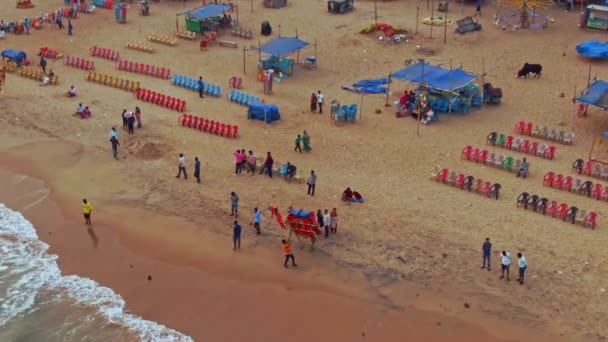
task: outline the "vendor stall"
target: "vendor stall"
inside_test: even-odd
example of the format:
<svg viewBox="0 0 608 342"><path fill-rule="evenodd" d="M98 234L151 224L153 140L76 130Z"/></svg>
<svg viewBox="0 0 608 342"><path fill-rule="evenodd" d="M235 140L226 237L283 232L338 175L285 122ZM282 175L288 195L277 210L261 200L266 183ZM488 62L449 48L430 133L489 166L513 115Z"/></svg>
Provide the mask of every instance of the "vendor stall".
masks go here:
<svg viewBox="0 0 608 342"><path fill-rule="evenodd" d="M275 72L279 72L286 76L292 76L295 72L296 60L285 57L298 52L310 44L296 37L278 37L260 46L256 51L270 55L267 57L259 60L259 68L265 70L274 70Z"/></svg>
<svg viewBox="0 0 608 342"><path fill-rule="evenodd" d="M220 26L222 17L220 15L230 10L230 6L225 4L218 5L212 4L208 4L208 5L177 14L177 16L185 16L186 29L193 32L202 33L216 31ZM177 29L179 32L179 25L177 19L176 22Z"/></svg>
<svg viewBox="0 0 608 342"><path fill-rule="evenodd" d="M596 5L588 5L583 15L583 21L586 27L597 29L608 30L608 7L604 6Z"/></svg>

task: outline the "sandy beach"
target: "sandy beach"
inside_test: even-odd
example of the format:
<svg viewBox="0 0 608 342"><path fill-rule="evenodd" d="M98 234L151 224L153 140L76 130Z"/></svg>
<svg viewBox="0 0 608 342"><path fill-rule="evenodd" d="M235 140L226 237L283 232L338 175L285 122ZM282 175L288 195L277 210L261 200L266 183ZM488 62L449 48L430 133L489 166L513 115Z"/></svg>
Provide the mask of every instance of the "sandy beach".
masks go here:
<svg viewBox="0 0 608 342"><path fill-rule="evenodd" d="M74 37L47 27L28 36L7 35L0 47L26 50L31 61L37 63L36 49L44 45L83 58L94 45L117 49L127 59L168 67L175 73L203 78L228 90L227 80L234 75L243 77L244 90L280 107L282 120L269 126L246 119L246 109L221 98L198 99L198 94L171 85L168 81L116 70L112 62L96 58L97 70L141 81L144 87L187 99L187 112L240 125L240 139L226 139L178 126L179 113L141 102L128 92L84 81L84 72L49 59L49 65L60 77L60 86L38 87L36 82L9 73L0 98L0 201L26 215L52 249L64 273L86 276L124 296L129 310L200 340L235 341L317 340L322 341L402 341L405 336L413 340L452 341L504 340L603 341L608 335L603 319L608 312L604 274L608 271L607 235L603 225L606 202L541 186L547 170L569 174L573 159L587 158L593 139L608 128L601 110L590 110L588 117L573 119L572 91L586 87L589 62L577 56L574 47L584 39L601 39L602 31L577 30L578 14L556 8L549 11L556 21L543 30L501 31L492 24L491 7L483 8L482 31L460 36L448 30L445 46L441 29L420 25L411 42L390 46L358 31L374 20L373 1L358 1L354 12L342 16L326 14L325 1L293 2L285 9L263 9L261 2L240 1L239 22L255 32L252 40L229 37L243 47L258 45L260 22L270 20L276 35L295 35L317 45L318 69L298 69L295 75L275 85L273 94L265 97L255 77L258 53L246 52L244 75L242 49L213 47L201 53L198 43L180 40L175 48L155 44L156 53L148 54L124 49L126 40L143 40L152 32L169 32L175 28L175 13L198 6L198 2L164 2L152 5L152 16L140 17L132 7L126 25L115 24L112 11L102 9L74 20ZM310 93L322 89L327 102L359 103L360 97L339 89L360 79L382 77L421 56L433 64L461 66L472 73L487 72L485 79L504 90L501 106L485 106L466 115L444 114L438 123L422 127L418 136L416 120L395 117L393 108L385 108L385 96L365 96L362 117L355 125L336 126L327 115L311 114L308 109ZM514 134L514 125L521 119L574 131L577 138L572 146L559 145L555 161L531 157L531 176L522 181L510 173L460 160L460 151L465 145L484 146L487 134L496 131ZM295 246L300 269L283 270L280 240L287 234L264 213L263 234L257 238L249 225L253 208L271 205L300 207L311 210L337 208L341 225L337 235L319 241L311 253L305 244ZM316 197L306 196L306 185L255 176L232 176L234 149L254 150L259 157L271 150L277 162L290 161L306 172L314 169L319 176ZM599 228L590 230L516 208L516 196L525 190L599 212ZM427 180L430 171L436 164L500 183L504 187L498 202ZM378 1L379 20L415 32L417 4L422 18L430 15L425 2ZM130 137L122 129L120 161L113 160L107 135L111 126L121 127L120 113L137 105L142 108L144 127ZM499 280L498 251L524 252L530 265L525 285ZM241 253L231 252L229 192L240 194L244 233ZM190 174L195 155L202 161L202 184L175 179L178 153L186 154ZM480 270L482 241L489 236L494 244L493 271ZM543 64L541 79L515 79L515 74L524 62ZM313 151L307 155L293 152L293 139L304 129L311 134ZM81 221L81 202L86 196L95 206L93 231L88 231ZM361 192L367 200L362 206L340 203L341 191L348 186ZM94 117L83 121L71 115L80 101L92 107ZM24 16L12 3L0 5L7 19ZM393 82L390 104L412 85ZM454 6L454 18L474 14L474 6ZM605 62L592 64L592 76L608 77ZM32 14L62 6L60 0L28 10ZM78 98L69 100L61 95L73 84L79 88ZM299 57L313 54L312 47L302 52Z"/></svg>

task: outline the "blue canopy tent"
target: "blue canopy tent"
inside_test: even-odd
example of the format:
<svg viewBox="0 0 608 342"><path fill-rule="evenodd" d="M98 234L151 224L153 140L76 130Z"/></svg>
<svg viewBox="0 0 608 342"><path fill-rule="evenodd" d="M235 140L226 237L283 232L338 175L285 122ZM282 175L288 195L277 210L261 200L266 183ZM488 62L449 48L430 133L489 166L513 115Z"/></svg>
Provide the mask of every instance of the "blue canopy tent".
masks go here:
<svg viewBox="0 0 608 342"><path fill-rule="evenodd" d="M591 39L584 42L576 46L576 51L582 56L592 58L604 58L608 57L608 42L599 42L601 41Z"/></svg>
<svg viewBox="0 0 608 342"><path fill-rule="evenodd" d="M295 71L295 65L299 59L299 51L309 46L309 43L296 37L278 37L271 40L262 45L259 44L258 48L253 48L252 51L257 51L259 55L258 58L259 66L265 70L271 69L278 70L287 75L292 75ZM315 43L315 56L308 57L316 66L316 40ZM296 61L284 57L294 54L295 52L297 54ZM270 55L267 59L262 59L261 54L264 53ZM244 64L244 73L246 73Z"/></svg>
<svg viewBox="0 0 608 342"><path fill-rule="evenodd" d="M576 98L576 102L577 101L584 104L589 105L608 110L608 82L603 80L597 80L586 89L586 90L582 92L580 96Z"/></svg>
<svg viewBox="0 0 608 342"><path fill-rule="evenodd" d="M223 13L230 10L232 8L226 4L209 4L198 8L183 12L177 13L177 17L182 16L186 16L186 26L187 30L199 33L201 32L201 23L211 18L219 16ZM176 26L179 31L178 20L176 17Z"/></svg>
<svg viewBox="0 0 608 342"><path fill-rule="evenodd" d="M343 90L357 94L361 95L360 99L359 118L362 118L363 106L363 97L366 95L389 94L389 89L383 85L388 85L391 81L387 76L386 78L368 79L361 80L351 85L342 86ZM333 108L334 105L332 103L332 111L334 111Z"/></svg>

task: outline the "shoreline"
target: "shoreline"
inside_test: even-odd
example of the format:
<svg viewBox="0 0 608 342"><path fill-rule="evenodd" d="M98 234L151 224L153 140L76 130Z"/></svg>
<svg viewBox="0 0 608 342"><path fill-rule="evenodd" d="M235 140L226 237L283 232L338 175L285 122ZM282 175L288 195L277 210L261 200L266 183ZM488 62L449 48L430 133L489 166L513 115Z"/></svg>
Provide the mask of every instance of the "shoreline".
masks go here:
<svg viewBox="0 0 608 342"><path fill-rule="evenodd" d="M296 311L288 315L304 316L322 332L318 338L340 341L351 341L365 333L366 340L398 341L405 335L439 341L449 337L451 341L480 340L504 341L489 334L482 328L471 323L437 313L414 309L395 311L374 303L374 295L363 295L366 286L360 276L350 278L348 286L343 286L345 280L331 275L336 269L318 270L322 265L302 251L296 251L304 265L297 272L283 270L279 262L269 262L268 255L280 262L281 254L261 248L252 247L245 237L241 255L225 251L230 245L230 241L216 234L197 230L199 237L204 236L205 251L195 250L182 241L177 244L185 253L172 253L170 244L153 245L150 233L160 226L166 225L189 232L193 224L174 218L161 218L143 210L136 209L132 218L140 224L129 225L129 229L146 227L145 233L137 229L130 232L113 220L101 217L108 209L97 210L99 203L95 207L93 233L82 234L84 224L78 224L74 215L63 215L72 211L55 198L61 196L50 187L50 196L29 202L23 215L34 224L42 240L51 246L49 252L59 255L59 262L63 273L89 277L113 289L127 300L127 308L145 319L156 321L199 340L207 339L231 341L221 333L225 330L212 331L221 324L214 315L219 312L230 313L231 302L239 303L233 312L248 318L249 325L245 331L257 331L253 336L242 336L233 340L278 340L284 332L273 328L290 322L282 317L285 303ZM21 185L36 193L47 183L22 174L36 174L33 168L25 169L18 163L0 170L1 183L21 177ZM0 191L0 200L17 211L21 205L15 193ZM309 331L294 335L292 341L309 340ZM255 316L269 318L276 322L266 328ZM204 284L203 288L188 286L182 284ZM331 310L323 307L328 301L333 302ZM335 278L322 284L319 279ZM162 253L156 252L161 245L165 247ZM0 155L0 160L7 162L7 157ZM239 257L237 264L233 262L232 257ZM352 284L360 284L354 291ZM285 279L285 271L288 275L292 279ZM165 234L173 243L175 239ZM167 295L167 290L176 295ZM224 243L226 247L216 248Z"/></svg>

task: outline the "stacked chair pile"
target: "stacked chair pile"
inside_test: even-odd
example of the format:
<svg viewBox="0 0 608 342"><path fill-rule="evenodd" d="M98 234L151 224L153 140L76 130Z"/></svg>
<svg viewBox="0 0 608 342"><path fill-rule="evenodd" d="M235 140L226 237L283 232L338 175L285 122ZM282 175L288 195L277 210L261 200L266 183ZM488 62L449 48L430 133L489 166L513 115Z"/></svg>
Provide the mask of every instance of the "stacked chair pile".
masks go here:
<svg viewBox="0 0 608 342"><path fill-rule="evenodd" d="M65 65L74 67L86 70L93 70L95 69L95 65L94 61L88 60L83 58L72 56L66 56L66 58L64 58L64 63Z"/></svg>
<svg viewBox="0 0 608 342"><path fill-rule="evenodd" d="M131 41L126 43L126 47L130 49L131 49L144 52L151 53L154 51L152 47L144 42L138 41Z"/></svg>
<svg viewBox="0 0 608 342"><path fill-rule="evenodd" d="M444 184L448 184L470 192L474 192L489 197L493 197L498 200L501 187L500 184L489 181L485 181L481 179L476 179L471 175L466 175L462 173L437 166L435 166L430 175L430 179L440 182Z"/></svg>
<svg viewBox="0 0 608 342"><path fill-rule="evenodd" d="M10 72L15 72L18 68L18 67L17 63L11 61L5 60L3 60L3 66L5 71Z"/></svg>
<svg viewBox="0 0 608 342"><path fill-rule="evenodd" d="M156 104L156 105L182 112L186 109L186 101L147 89L142 88L138 88L135 92L136 98L144 101Z"/></svg>
<svg viewBox="0 0 608 342"><path fill-rule="evenodd" d="M487 137L487 144L524 153L529 155L541 157L552 160L555 157L556 147L534 141L530 141L519 137L516 138L512 136L501 133L491 132Z"/></svg>
<svg viewBox="0 0 608 342"><path fill-rule="evenodd" d="M241 89L242 87L242 78L235 76L234 76L229 79L229 87L236 89Z"/></svg>
<svg viewBox="0 0 608 342"><path fill-rule="evenodd" d="M104 48L95 46L90 49L90 55L93 56L115 61L120 59L120 53L117 51L108 48Z"/></svg>
<svg viewBox="0 0 608 342"><path fill-rule="evenodd" d="M247 106L252 103L258 103L262 100L260 99L262 98L251 95L245 93L237 90L232 89L228 95L228 99L232 102L242 105Z"/></svg>
<svg viewBox="0 0 608 342"><path fill-rule="evenodd" d="M165 79L170 79L170 69L166 68L157 67L152 65L124 60L120 59L117 63L116 66L119 70L123 70L155 77Z"/></svg>
<svg viewBox="0 0 608 342"><path fill-rule="evenodd" d="M562 175L551 171L546 174L543 179L543 185L548 186L562 190L575 193L589 197L593 197L599 200L603 200L608 201L608 187L599 183L594 183L591 181Z"/></svg>
<svg viewBox="0 0 608 342"><path fill-rule="evenodd" d="M38 55L42 57L54 59L58 59L63 58L63 53L51 49L47 47L41 47L39 50Z"/></svg>
<svg viewBox="0 0 608 342"><path fill-rule="evenodd" d="M355 123L357 119L358 108L357 104L345 105L341 105L337 102L332 102L331 111L334 116L335 123L348 122Z"/></svg>
<svg viewBox="0 0 608 342"><path fill-rule="evenodd" d="M577 223L587 227L595 228L598 216L597 212L580 209L575 206L571 206L566 203L560 203L557 201L552 201L547 198L536 195L531 195L526 192L522 192L517 199L517 207L546 215L550 215L552 217L561 219L564 221L569 221L573 224Z"/></svg>
<svg viewBox="0 0 608 342"><path fill-rule="evenodd" d="M173 46L176 44L176 39L169 35L163 34L153 34L149 36L148 35L147 39L152 42Z"/></svg>
<svg viewBox="0 0 608 342"><path fill-rule="evenodd" d="M175 74L171 79L171 83L177 86L186 88L195 91L199 92L198 80L193 78L188 77L183 75ZM218 97L221 95L221 86L212 84L205 82L203 82L204 87L203 90L205 94Z"/></svg>
<svg viewBox="0 0 608 342"><path fill-rule="evenodd" d="M553 141L558 143L565 144L572 144L576 135L572 132L569 132L555 128L548 127L544 127L539 125L535 125L531 122L520 121L516 124L515 129L516 133L535 137L540 139Z"/></svg>
<svg viewBox="0 0 608 342"><path fill-rule="evenodd" d="M45 74L41 68L29 66L24 66L26 67L22 67L17 70L17 74L22 77L26 77L27 78L38 81L42 81ZM49 84L53 85L57 85L58 81L58 76L54 75L51 80L50 78Z"/></svg>
<svg viewBox="0 0 608 342"><path fill-rule="evenodd" d="M178 30L180 31L176 31L175 36L179 38L184 39L194 40L196 37L196 32L194 32L186 30Z"/></svg>
<svg viewBox="0 0 608 342"><path fill-rule="evenodd" d="M236 125L227 124L212 120L207 119L189 114L184 113L179 119L179 122L182 126L197 129L204 132L229 138L237 138L239 135L239 127Z"/></svg>
<svg viewBox="0 0 608 342"><path fill-rule="evenodd" d="M241 27L237 25L234 25L231 31L231 35L243 38L250 39L252 38L252 31L249 29Z"/></svg>
<svg viewBox="0 0 608 342"><path fill-rule="evenodd" d="M470 146L467 146L461 150L461 158L470 161L494 167L510 172L517 172L522 162L522 161L511 156L507 156L479 148ZM528 168L528 176L530 173L530 168Z"/></svg>
<svg viewBox="0 0 608 342"><path fill-rule="evenodd" d="M88 81L97 83L116 88L122 89L131 92L133 92L140 88L140 82L121 78L102 73L98 73L94 71L88 71L85 76L85 79Z"/></svg>
<svg viewBox="0 0 608 342"><path fill-rule="evenodd" d="M577 173L582 174L599 179L608 180L608 165L605 165L598 162L589 161L585 162L583 159L578 159L572 163L572 171Z"/></svg>

